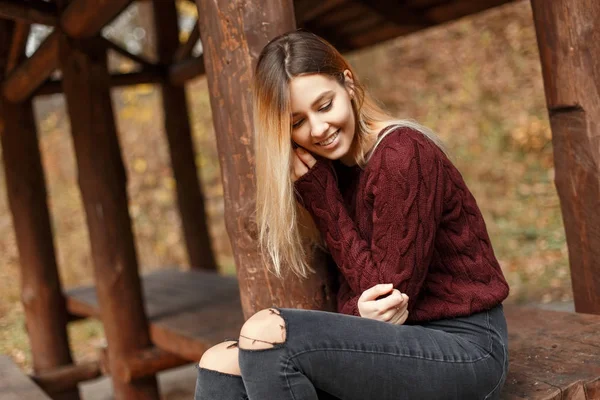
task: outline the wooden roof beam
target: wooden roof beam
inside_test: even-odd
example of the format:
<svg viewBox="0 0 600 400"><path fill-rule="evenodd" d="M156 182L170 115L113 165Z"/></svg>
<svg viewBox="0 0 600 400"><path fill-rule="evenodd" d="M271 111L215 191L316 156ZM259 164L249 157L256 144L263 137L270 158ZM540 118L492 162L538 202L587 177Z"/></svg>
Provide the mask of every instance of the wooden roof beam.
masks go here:
<svg viewBox="0 0 600 400"><path fill-rule="evenodd" d="M27 42L28 37L30 32L30 24L23 22L16 22L15 27L13 33L12 40L9 52L7 58L5 73L7 76L25 57L25 50Z"/></svg>
<svg viewBox="0 0 600 400"><path fill-rule="evenodd" d="M2 88L3 95L12 102L20 102L28 98L51 74L58 67L58 49L59 33L55 31L50 35L46 39L34 54L14 70L7 78ZM60 24L64 32L72 38L84 38L96 35L104 25L108 23L116 16L129 4L132 0L73 0L64 11L60 19Z"/></svg>
<svg viewBox="0 0 600 400"><path fill-rule="evenodd" d="M46 2L39 0L29 0L25 2L21 0L0 0L0 16L5 18L28 23L30 24L34 23L52 26L56 26L58 23L58 16L57 9L55 4Z"/></svg>
<svg viewBox="0 0 600 400"><path fill-rule="evenodd" d="M112 50L121 55L139 64L148 69L158 68L157 65L151 62L145 58L141 56L135 55L131 53L117 44L101 36L101 41L105 44L106 48Z"/></svg>
<svg viewBox="0 0 600 400"><path fill-rule="evenodd" d="M163 71L159 70L150 70L142 69L141 71L111 75L109 79L111 88L130 86L141 84L153 84L160 83L165 80ZM49 80L42 84L33 95L49 95L63 93L62 84L62 80L58 79L56 80Z"/></svg>
<svg viewBox="0 0 600 400"><path fill-rule="evenodd" d="M197 19L193 28L186 42L179 47L176 51L173 57L173 61L181 61L191 56L193 50L197 43L200 38L200 34L199 27Z"/></svg>
<svg viewBox="0 0 600 400"><path fill-rule="evenodd" d="M428 27L432 25L432 22L426 16L421 13L416 12L410 8L400 4L396 1L386 0L355 0L394 24L401 26L414 26L420 29Z"/></svg>
<svg viewBox="0 0 600 400"><path fill-rule="evenodd" d="M447 22L483 11L501 5L512 2L514 0L452 0L452 1L439 5L431 7L424 12L427 18L435 24Z"/></svg>

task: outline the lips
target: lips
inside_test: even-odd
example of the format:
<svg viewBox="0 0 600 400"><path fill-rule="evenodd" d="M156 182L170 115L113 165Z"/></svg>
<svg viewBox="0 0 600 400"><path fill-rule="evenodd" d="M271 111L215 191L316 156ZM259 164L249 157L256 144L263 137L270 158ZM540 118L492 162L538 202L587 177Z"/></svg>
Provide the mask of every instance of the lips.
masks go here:
<svg viewBox="0 0 600 400"><path fill-rule="evenodd" d="M330 144L338 137L340 129L339 128L336 132L323 141L319 142L318 145L322 146L326 146Z"/></svg>

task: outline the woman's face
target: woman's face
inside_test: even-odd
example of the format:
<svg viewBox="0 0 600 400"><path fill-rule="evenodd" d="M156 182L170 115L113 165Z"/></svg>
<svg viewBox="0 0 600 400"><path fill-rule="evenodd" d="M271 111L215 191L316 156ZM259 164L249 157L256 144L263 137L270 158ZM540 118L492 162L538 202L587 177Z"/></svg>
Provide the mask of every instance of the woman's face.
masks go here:
<svg viewBox="0 0 600 400"><path fill-rule="evenodd" d="M312 153L333 160L340 160L349 166L353 164L351 151L355 133L355 119L351 104L352 89L343 86L330 76L318 74L313 74L294 77L289 83L292 114L292 140L297 144ZM346 82L353 82L349 71L345 71Z"/></svg>

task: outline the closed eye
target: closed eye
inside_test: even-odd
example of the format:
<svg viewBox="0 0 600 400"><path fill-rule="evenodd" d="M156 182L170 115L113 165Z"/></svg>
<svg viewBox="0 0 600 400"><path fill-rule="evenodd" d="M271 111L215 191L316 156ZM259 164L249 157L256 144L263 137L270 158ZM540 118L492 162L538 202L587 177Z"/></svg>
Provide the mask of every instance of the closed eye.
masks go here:
<svg viewBox="0 0 600 400"><path fill-rule="evenodd" d="M328 111L332 106L333 100L331 101L319 109L319 111L323 111L321 112Z"/></svg>

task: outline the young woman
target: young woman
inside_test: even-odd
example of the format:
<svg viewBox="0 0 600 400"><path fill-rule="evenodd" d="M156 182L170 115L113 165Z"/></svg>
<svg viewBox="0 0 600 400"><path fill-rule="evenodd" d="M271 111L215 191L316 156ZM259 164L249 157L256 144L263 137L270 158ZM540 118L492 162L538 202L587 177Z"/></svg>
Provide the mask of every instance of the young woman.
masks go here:
<svg viewBox="0 0 600 400"><path fill-rule="evenodd" d="M311 271L309 253L303 250L319 244L329 252L339 271L338 313L309 310L273 308L258 312L244 324L238 340L222 343L208 350L200 362L195 399L309 400L318 399L364 400L369 399L497 399L506 377L508 362L506 324L501 303L509 290L493 251L480 210L461 176L445 154L437 137L417 123L393 119L374 103L344 58L329 44L310 32L294 31L275 38L263 50L257 62L254 80L257 198L257 219L263 251L279 277L286 268L303 277Z"/></svg>

